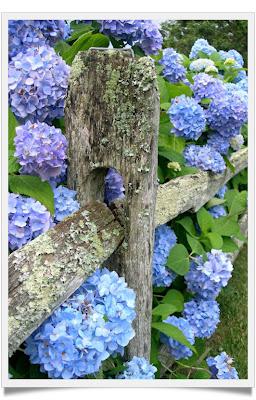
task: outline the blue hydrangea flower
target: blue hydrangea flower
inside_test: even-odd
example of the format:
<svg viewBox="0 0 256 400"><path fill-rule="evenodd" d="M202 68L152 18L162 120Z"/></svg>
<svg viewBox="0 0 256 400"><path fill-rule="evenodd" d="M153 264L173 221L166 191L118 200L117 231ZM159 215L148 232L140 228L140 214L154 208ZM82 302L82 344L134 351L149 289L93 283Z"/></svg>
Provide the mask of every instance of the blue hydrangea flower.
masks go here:
<svg viewBox="0 0 256 400"><path fill-rule="evenodd" d="M221 187L217 193L216 196L217 197L221 199L224 199L225 194L228 188L227 189L227 185L225 185Z"/></svg>
<svg viewBox="0 0 256 400"><path fill-rule="evenodd" d="M216 132L213 132L208 135L207 145L211 147L218 152L223 155L226 155L228 152L230 145L230 143L229 138L225 137L221 135Z"/></svg>
<svg viewBox="0 0 256 400"><path fill-rule="evenodd" d="M220 310L217 301L213 300L204 300L198 299L196 300L192 300L184 304L184 310L182 316L188 321L194 332L195 337L204 338L210 338L215 331L217 326L220 321Z"/></svg>
<svg viewBox="0 0 256 400"><path fill-rule="evenodd" d="M233 150L237 151L240 150L240 149L244 143L244 139L242 135L240 134L235 136L230 139L230 144Z"/></svg>
<svg viewBox="0 0 256 400"><path fill-rule="evenodd" d="M15 56L20 52L25 52L29 48L33 47L37 47L45 45L54 46L56 42L60 40L65 40L69 36L70 32L70 25L63 20L10 20L8 26L9 55L11 58Z"/></svg>
<svg viewBox="0 0 256 400"><path fill-rule="evenodd" d="M213 98L210 104L208 109L206 111L207 121L211 129L215 130L223 136L228 137L236 136L239 132L241 127L247 120L247 98L244 91L235 91L231 93L227 91L225 96L222 96Z"/></svg>
<svg viewBox="0 0 256 400"><path fill-rule="evenodd" d="M34 123L28 121L23 125L16 127L16 135L14 140L16 148L15 156L16 156L21 167L20 172L23 174L37 175L44 181L56 177L61 174L63 166L65 165L67 145L67 141L65 137L61 132L61 130L43 123L38 122Z"/></svg>
<svg viewBox="0 0 256 400"><path fill-rule="evenodd" d="M191 51L189 57L190 59L194 59L198 57L200 51L207 55L211 55L212 53L216 52L216 50L213 46L209 45L208 41L205 39L204 39L201 38L196 40L191 49Z"/></svg>
<svg viewBox="0 0 256 400"><path fill-rule="evenodd" d="M243 67L244 63L244 61L242 55L237 51L233 49L232 50L226 51L221 50L220 49L219 54L224 61L228 59L232 59L241 67Z"/></svg>
<svg viewBox="0 0 256 400"><path fill-rule="evenodd" d="M131 361L125 363L126 369L120 374L115 378L118 379L155 379L155 373L157 370L157 368L151 364L143 357L138 357L134 356Z"/></svg>
<svg viewBox="0 0 256 400"><path fill-rule="evenodd" d="M8 202L8 237L10 250L16 250L46 231L51 227L53 223L50 213L44 205L32 198L13 193L9 193Z"/></svg>
<svg viewBox="0 0 256 400"><path fill-rule="evenodd" d="M206 361L212 374L211 379L239 379L238 373L236 369L232 367L233 359L225 352L223 352L218 355L214 357L207 357Z"/></svg>
<svg viewBox="0 0 256 400"><path fill-rule="evenodd" d="M50 378L74 379L97 372L100 368L103 360L107 359L112 354L119 353L123 354L124 348L135 334L132 328L132 322L135 316L135 292L128 288L123 278L119 278L117 274L106 269L96 271L64 304L62 304L25 342L25 353L29 356L31 364L39 364L41 372L46 372Z"/></svg>
<svg viewBox="0 0 256 400"><path fill-rule="evenodd" d="M194 96L195 100L200 102L201 100L205 98L209 98L211 99L216 97L223 96L225 92L225 88L221 80L220 80L209 75L205 73L200 73L194 76L194 83L192 87L193 93L194 91Z"/></svg>
<svg viewBox="0 0 256 400"><path fill-rule="evenodd" d="M125 196L125 191L123 179L121 175L113 168L110 168L107 173L105 177L104 197L104 201L108 204L109 204L115 200L119 199L123 199Z"/></svg>
<svg viewBox="0 0 256 400"><path fill-rule="evenodd" d="M205 71L205 69L211 67L215 67L215 65L213 61L209 59L205 59L199 58L200 59L193 60L190 64L189 69L194 72L198 72Z"/></svg>
<svg viewBox="0 0 256 400"><path fill-rule="evenodd" d="M225 209L222 205L216 205L214 206L209 208L208 211L213 217L213 218L217 219L223 216L226 216L227 214L227 213Z"/></svg>
<svg viewBox="0 0 256 400"><path fill-rule="evenodd" d="M67 165L68 164L64 163L61 169L61 171L59 175L55 177L51 177L49 180L49 182L52 188L53 189L57 187L57 185L61 184L66 183L67 179Z"/></svg>
<svg viewBox="0 0 256 400"><path fill-rule="evenodd" d="M226 168L224 160L220 153L213 149L211 146L207 145L201 146L193 144L186 146L184 152L183 152L186 163L189 166L195 167L207 171L211 171L215 173L222 173Z"/></svg>
<svg viewBox="0 0 256 400"><path fill-rule="evenodd" d="M141 32L139 40L137 44L139 45L146 55L156 55L161 50L163 41L163 38L156 23L150 20L146 20L144 24L142 25Z"/></svg>
<svg viewBox="0 0 256 400"><path fill-rule="evenodd" d="M170 251L176 243L177 238L173 230L166 224L157 227L155 231L155 236L153 256L153 286L160 287L169 287L173 281L176 277L176 274L168 268L166 266L167 259Z"/></svg>
<svg viewBox="0 0 256 400"><path fill-rule="evenodd" d="M182 63L183 61L182 56L176 52L173 48L168 48L163 50L163 56L159 63L164 66L163 72L163 76L169 81L175 83L181 81L183 81L186 77L186 70Z"/></svg>
<svg viewBox="0 0 256 400"><path fill-rule="evenodd" d="M248 92L248 79L247 77L239 81L236 85L239 90L244 90L242 91Z"/></svg>
<svg viewBox="0 0 256 400"><path fill-rule="evenodd" d="M228 255L219 250L212 249L211 252L207 252L207 261L204 262L201 256L196 257L196 259L190 263L190 268L189 272L185 276L185 280L187 285L187 289L191 292L197 294L201 298L208 300L215 299L219 294L221 289L226 286L228 282L232 275L233 267Z"/></svg>
<svg viewBox="0 0 256 400"><path fill-rule="evenodd" d="M77 200L75 200L76 195L76 191L72 190L60 185L61 186L59 186L53 190L54 194L54 205L55 209L54 218L57 223L61 221L65 218L77 211L80 207L80 206Z"/></svg>
<svg viewBox="0 0 256 400"><path fill-rule="evenodd" d="M17 118L23 121L28 119L33 122L39 121L50 122L54 119L64 116L64 100L67 92L68 80L70 68L61 57L60 58L50 46L41 46L36 48L28 48L26 52L17 54L11 61L8 68L9 74L8 86L9 88L9 102L12 109Z"/></svg>
<svg viewBox="0 0 256 400"><path fill-rule="evenodd" d="M186 359L192 356L192 351L186 346L175 340L174 339L163 334L160 334L160 340L168 346L170 353L173 358L177 360L184 358ZM171 316L162 322L170 324L176 327L181 330L184 335L191 345L193 345L195 341L194 331L193 330L189 323L185 318L173 316Z"/></svg>
<svg viewBox="0 0 256 400"><path fill-rule="evenodd" d="M190 139L197 140L201 135L205 128L206 124L206 120L203 108L192 98L182 95L177 97L172 100L170 108L167 112L169 116L170 120L173 125L171 132L178 136L182 136L186 139Z"/></svg>

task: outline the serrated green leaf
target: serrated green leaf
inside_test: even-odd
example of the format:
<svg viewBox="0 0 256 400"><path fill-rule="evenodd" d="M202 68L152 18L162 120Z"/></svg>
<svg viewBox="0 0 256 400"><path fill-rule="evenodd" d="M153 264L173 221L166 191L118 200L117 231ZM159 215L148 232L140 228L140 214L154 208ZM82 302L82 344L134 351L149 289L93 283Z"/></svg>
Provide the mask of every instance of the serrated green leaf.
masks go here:
<svg viewBox="0 0 256 400"><path fill-rule="evenodd" d="M200 227L203 233L206 233L211 230L212 227L214 223L213 217L211 216L209 212L208 213L204 207L202 207L197 213L197 220Z"/></svg>
<svg viewBox="0 0 256 400"><path fill-rule="evenodd" d="M214 197L215 198L213 198L209 201L207 202L206 207L207 209L215 206L218 205L224 204L227 201L224 199L222 199Z"/></svg>
<svg viewBox="0 0 256 400"><path fill-rule="evenodd" d="M163 77L158 75L157 78L158 85L160 96L160 103L168 103L169 101L169 96L166 84L167 83Z"/></svg>
<svg viewBox="0 0 256 400"><path fill-rule="evenodd" d="M191 249L192 253L192 254L203 255L205 254L205 251L199 240L187 234L186 233L187 240Z"/></svg>
<svg viewBox="0 0 256 400"><path fill-rule="evenodd" d="M17 193L31 197L37 200L45 206L49 210L52 215L54 214L54 198L53 191L50 184L47 182L42 182L39 177L26 175L9 175L9 187L11 192Z"/></svg>
<svg viewBox="0 0 256 400"><path fill-rule="evenodd" d="M168 95L168 101L169 101L174 98L183 94L189 97L190 97L194 94L193 93L190 87L182 83L171 83L167 82L166 87L167 85Z"/></svg>
<svg viewBox="0 0 256 400"><path fill-rule="evenodd" d="M240 214L246 209L247 205L247 192L245 191L241 191L243 192L237 193L237 194L233 199L229 209L229 216L239 215Z"/></svg>
<svg viewBox="0 0 256 400"><path fill-rule="evenodd" d="M232 253L238 250L238 246L236 244L231 238L227 237L223 237L223 243L222 250L223 252Z"/></svg>
<svg viewBox="0 0 256 400"><path fill-rule="evenodd" d="M55 44L54 48L55 52L61 56L62 57L65 52L68 52L70 50L71 46L69 45L64 41L59 41Z"/></svg>
<svg viewBox="0 0 256 400"><path fill-rule="evenodd" d="M223 245L223 240L220 234L219 234L215 232L210 232L206 234L206 236L209 240L213 249L221 249Z"/></svg>
<svg viewBox="0 0 256 400"><path fill-rule="evenodd" d="M189 268L189 255L187 250L185 246L181 244L176 244L171 250L168 257L167 261L167 265L168 267L179 275L184 275L188 272Z"/></svg>
<svg viewBox="0 0 256 400"><path fill-rule="evenodd" d="M164 319L168 317L168 316L178 311L174 304L160 304L159 305L155 307L152 311L152 315L155 316L161 316L163 320Z"/></svg>
<svg viewBox="0 0 256 400"><path fill-rule="evenodd" d="M86 24L80 23L78 24L73 24L72 31L72 33L70 37L66 39L66 42L72 42L78 39L81 35L90 31L92 31L92 27L90 24Z"/></svg>
<svg viewBox="0 0 256 400"><path fill-rule="evenodd" d="M170 103L161 103L160 107L161 109L162 110L167 111L170 107Z"/></svg>
<svg viewBox="0 0 256 400"><path fill-rule="evenodd" d="M240 229L238 223L232 218L234 217L224 216L222 217L217 218L219 219L215 219L214 224L212 228L212 231L218 233L222 236L227 236L229 237L239 232Z"/></svg>
<svg viewBox="0 0 256 400"><path fill-rule="evenodd" d="M170 324L162 322L156 322L152 323L152 328L156 329L167 336L172 338L182 344L186 346L194 352L196 353L196 349L190 343L186 338L180 329Z"/></svg>
<svg viewBox="0 0 256 400"><path fill-rule="evenodd" d="M182 226L190 235L195 236L196 234L196 230L193 222L191 217L187 216L175 222L178 224Z"/></svg>
<svg viewBox="0 0 256 400"><path fill-rule="evenodd" d="M177 312L182 312L184 307L184 298L181 292L177 290L173 289L170 289L166 294L161 301L161 303L167 304L171 304L175 306L177 310Z"/></svg>
<svg viewBox="0 0 256 400"><path fill-rule="evenodd" d="M184 164L184 158L181 154L170 148L163 147L159 147L158 150L158 154L163 157L170 161L173 161Z"/></svg>

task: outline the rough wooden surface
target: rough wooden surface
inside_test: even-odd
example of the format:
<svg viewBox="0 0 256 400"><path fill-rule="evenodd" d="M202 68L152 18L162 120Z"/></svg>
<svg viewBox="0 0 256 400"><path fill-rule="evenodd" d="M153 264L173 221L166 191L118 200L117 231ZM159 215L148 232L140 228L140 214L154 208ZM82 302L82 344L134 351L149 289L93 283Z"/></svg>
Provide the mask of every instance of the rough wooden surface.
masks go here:
<svg viewBox="0 0 256 400"><path fill-rule="evenodd" d="M125 239L117 254L112 259L112 267L125 277L127 284L136 291L136 318L134 322L135 337L128 346L128 357L137 356L149 357L150 352L152 295L151 261L153 248L155 203L157 184L156 168L157 164L157 138L159 119L159 98L154 63L147 57L135 59L131 51L89 49L91 50L77 54L72 66L70 83L65 108L65 120L66 134L69 141L69 155L68 186L78 191L78 199L82 205L93 200L103 200L104 175L109 167L113 167L123 176L126 196L123 202Z"/></svg>
<svg viewBox="0 0 256 400"><path fill-rule="evenodd" d="M201 207L216 194L220 187L224 185L228 181L235 175L247 166L248 158L248 152L247 147L231 155L230 161L235 168L234 174L228 167L223 174L214 174L207 172L201 171L197 173L180 177L173 179L165 184L159 186L157 193L156 210L155 217L156 225L160 225L167 222L180 214L190 210L193 212L197 211Z"/></svg>
<svg viewBox="0 0 256 400"><path fill-rule="evenodd" d="M66 219L55 227L20 249L12 253L9 257L9 352L10 356L24 340L53 312L55 308L64 302L83 282L116 248L123 239L123 230L109 209L104 204L95 202Z"/></svg>

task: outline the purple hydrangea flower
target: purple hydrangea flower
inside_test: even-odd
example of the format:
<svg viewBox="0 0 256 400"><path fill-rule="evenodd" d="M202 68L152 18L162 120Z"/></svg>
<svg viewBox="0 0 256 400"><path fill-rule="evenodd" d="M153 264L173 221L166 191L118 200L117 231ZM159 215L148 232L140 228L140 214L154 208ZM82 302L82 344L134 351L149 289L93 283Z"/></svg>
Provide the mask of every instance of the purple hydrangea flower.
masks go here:
<svg viewBox="0 0 256 400"><path fill-rule="evenodd" d="M186 359L192 356L192 351L186 346L175 340L174 339L163 334L161 334L160 339L163 343L167 345L171 355L175 360L178 360L184 358ZM194 344L195 340L194 332L188 321L185 318L173 316L169 316L164 322L172 325L178 328L183 334L192 346Z"/></svg>
<svg viewBox="0 0 256 400"><path fill-rule="evenodd" d="M54 203L55 211L54 218L56 223L60 222L61 221L65 218L77 211L79 210L80 206L80 205L77 200L75 200L76 195L76 191L72 190L60 185L61 186L59 186L53 190L54 194Z"/></svg>
<svg viewBox="0 0 256 400"><path fill-rule="evenodd" d="M210 338L215 331L217 326L220 321L220 310L217 301L213 300L206 300L199 299L195 300L192 300L184 304L184 310L182 314L184 318L188 321L194 332L195 337L204 338Z"/></svg>
<svg viewBox="0 0 256 400"><path fill-rule="evenodd" d="M232 366L233 360L226 352L222 352L222 353L214 357L207 357L206 361L212 374L211 379L239 379L238 373L236 369Z"/></svg>
<svg viewBox="0 0 256 400"><path fill-rule="evenodd" d="M230 145L230 143L229 138L225 137L221 135L216 132L213 132L208 135L207 145L211 147L218 152L223 155L226 155L228 152Z"/></svg>
<svg viewBox="0 0 256 400"><path fill-rule="evenodd" d="M44 181L61 174L66 158L67 141L65 137L61 132L61 130L41 122L33 123L28 121L23 125L16 127L16 135L14 140L16 148L15 156L16 156L21 167L20 172L23 174L37 175Z"/></svg>
<svg viewBox="0 0 256 400"><path fill-rule="evenodd" d="M176 52L173 48L168 48L163 50L163 56L159 63L164 66L163 72L163 76L169 81L174 83L185 80L186 76L186 70L182 63L183 61L182 56Z"/></svg>
<svg viewBox="0 0 256 400"><path fill-rule="evenodd" d="M240 150L240 149L244 143L244 139L242 135L240 134L235 136L230 139L230 144L233 150L237 151Z"/></svg>
<svg viewBox="0 0 256 400"><path fill-rule="evenodd" d="M177 238L173 230L166 224L157 227L155 231L155 236L153 258L153 285L157 287L169 287L173 281L176 277L176 274L168 268L166 266L167 259L170 251L174 246L176 244Z"/></svg>
<svg viewBox="0 0 256 400"><path fill-rule="evenodd" d="M112 354L119 353L123 354L124 348L134 336L132 322L135 317L135 292L128 288L124 280L115 273L105 269L97 271L63 304L25 341L26 348L25 353L29 356L31 364L39 364L42 372L48 373L49 378L73 379L97 372L100 368L103 360L107 359Z"/></svg>
<svg viewBox="0 0 256 400"><path fill-rule="evenodd" d="M141 32L139 40L137 44L139 45L146 55L156 55L161 50L163 41L163 38L159 30L158 26L155 22L148 20L146 20L144 24L143 24L141 28Z"/></svg>
<svg viewBox="0 0 256 400"><path fill-rule="evenodd" d="M109 204L115 200L119 199L123 199L125 196L125 191L123 179L121 175L113 168L110 168L107 173L105 177L104 199L105 203Z"/></svg>
<svg viewBox="0 0 256 400"><path fill-rule="evenodd" d="M196 256L196 261L192 261L190 264L190 268L189 272L185 276L185 280L189 291L196 294L201 298L208 300L215 299L219 294L221 289L226 286L228 282L231 277L231 272L233 271L233 267L228 255L219 250L212 249L211 252L207 252L207 261L204 262L201 256Z"/></svg>
<svg viewBox="0 0 256 400"><path fill-rule="evenodd" d="M196 101L200 101L205 98L209 98L211 99L216 97L223 96L225 92L225 88L223 84L220 80L209 75L205 73L200 73L194 76L194 83L192 87L192 89L194 93L194 97Z"/></svg>
<svg viewBox="0 0 256 400"><path fill-rule="evenodd" d="M9 102L12 109L17 118L23 121L28 119L33 122L39 121L50 122L54 119L64 116L64 100L67 92L68 80L70 68L61 57L60 58L50 46L41 46L36 48L28 48L24 54L20 53L13 57L9 65Z"/></svg>
<svg viewBox="0 0 256 400"><path fill-rule="evenodd" d="M53 225L52 219L50 213L44 205L32 198L13 193L9 193L8 204L9 202L8 221L8 237L10 250L16 250L46 231Z"/></svg>
<svg viewBox="0 0 256 400"><path fill-rule="evenodd" d="M211 171L215 173L222 173L226 168L224 160L221 154L208 145L201 146L192 144L187 146L186 145L184 152L183 152L186 163L189 166L195 167L207 171Z"/></svg>
<svg viewBox="0 0 256 400"><path fill-rule="evenodd" d="M151 364L143 357L138 357L134 356L131 361L125 363L126 369L120 374L115 378L118 379L155 379L155 373L157 370L157 368Z"/></svg>
<svg viewBox="0 0 256 400"><path fill-rule="evenodd" d="M227 185L225 185L221 187L217 193L216 196L217 197L221 199L224 199L225 194L228 188L227 189Z"/></svg>
<svg viewBox="0 0 256 400"><path fill-rule="evenodd" d="M178 136L182 136L186 139L190 139L197 140L201 135L205 128L206 124L206 120L203 108L192 98L182 95L177 97L172 100L170 108L167 112L169 116L170 120L173 125L171 132Z"/></svg>
<svg viewBox="0 0 256 400"><path fill-rule="evenodd" d="M200 58L195 60L190 63L189 69L194 72L198 72L205 71L206 68L216 67L213 61L209 59L204 59Z"/></svg>
<svg viewBox="0 0 256 400"><path fill-rule="evenodd" d="M194 59L198 57L199 53L202 52L207 55L211 55L212 53L216 52L216 50L213 46L209 45L208 41L204 39L201 38L196 40L191 49L191 51L189 57L190 59Z"/></svg>
<svg viewBox="0 0 256 400"><path fill-rule="evenodd" d="M15 56L20 52L24 53L28 48L35 47L43 46L45 45L54 46L58 40L65 40L69 36L70 32L70 25L63 20L9 20L8 30L9 50L9 55L11 58Z"/></svg>
<svg viewBox="0 0 256 400"><path fill-rule="evenodd" d="M213 218L217 219L223 216L226 216L227 214L227 213L225 209L222 205L216 205L214 206L209 208L208 211L213 217Z"/></svg>

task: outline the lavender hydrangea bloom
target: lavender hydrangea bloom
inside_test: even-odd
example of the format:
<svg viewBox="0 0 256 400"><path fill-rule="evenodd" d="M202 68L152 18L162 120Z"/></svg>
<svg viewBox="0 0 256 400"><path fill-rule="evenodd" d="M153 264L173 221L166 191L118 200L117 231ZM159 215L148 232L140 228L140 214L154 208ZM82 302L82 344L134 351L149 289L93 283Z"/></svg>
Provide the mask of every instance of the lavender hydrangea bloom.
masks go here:
<svg viewBox="0 0 256 400"><path fill-rule="evenodd" d="M194 93L194 97L196 101L200 101L205 98L209 98L211 99L217 97L223 96L225 92L225 88L223 84L220 80L209 75L205 73L198 73L194 78L194 83L192 87L192 89Z"/></svg>
<svg viewBox="0 0 256 400"><path fill-rule="evenodd" d="M119 199L123 199L125 196L125 191L123 179L121 175L113 168L110 168L107 173L105 177L104 199L105 203L109 204L115 200Z"/></svg>
<svg viewBox="0 0 256 400"><path fill-rule="evenodd" d="M182 56L176 52L173 48L168 48L163 50L163 56L159 63L164 66L163 72L163 76L169 81L175 83L181 81L183 81L186 77L186 70L182 63Z"/></svg>
<svg viewBox="0 0 256 400"><path fill-rule="evenodd" d="M205 71L205 69L211 67L215 67L215 65L213 61L209 59L204 59L200 58L191 62L189 69L194 72L198 72Z"/></svg>
<svg viewBox="0 0 256 400"><path fill-rule="evenodd" d="M33 122L39 121L50 122L54 119L64 116L64 101L67 90L70 67L66 64L62 58L58 56L52 48L48 46L41 46L37 48L30 48L24 53L19 53L13 58L9 64L9 102L12 109L17 118L23 121L28 119Z"/></svg>
<svg viewBox="0 0 256 400"><path fill-rule="evenodd" d="M185 280L189 291L196 294L201 298L208 300L215 299L219 294L221 289L226 286L228 282L231 277L231 272L233 271L233 267L231 262L227 255L220 250L213 249L207 253L207 261L204 262L201 256L197 257L196 261L192 261L190 264L190 268L189 272L185 276Z"/></svg>
<svg viewBox="0 0 256 400"><path fill-rule="evenodd" d="M232 366L233 360L226 352L222 352L222 353L214 357L207 357L206 361L212 374L211 379L239 379L238 373L236 369Z"/></svg>
<svg viewBox="0 0 256 400"><path fill-rule="evenodd" d="M221 187L217 193L216 196L217 197L221 199L224 199L225 194L228 188L227 189L227 185L225 185Z"/></svg>
<svg viewBox="0 0 256 400"><path fill-rule="evenodd" d="M227 214L226 210L225 209L222 205L215 205L217 206L210 207L208 210L208 211L213 217L213 218L217 219L223 216L226 216Z"/></svg>
<svg viewBox="0 0 256 400"><path fill-rule="evenodd" d="M51 177L49 180L49 182L52 188L53 189L57 187L57 185L65 183L67 180L67 165L65 162L62 166L61 171L59 175L55 177Z"/></svg>
<svg viewBox="0 0 256 400"><path fill-rule="evenodd" d="M160 334L160 340L168 346L171 356L176 360L184 358L186 359L192 356L192 351L186 346L175 340L174 339L163 334ZM176 327L181 330L184 335L191 345L193 345L195 340L194 332L188 321L185 318L173 316L169 316L164 322L172 325Z"/></svg>
<svg viewBox="0 0 256 400"><path fill-rule="evenodd" d="M143 357L138 357L134 356L131 361L125 363L126 368L125 371L120 374L115 378L117 379L155 379L155 373L157 370L157 368L151 364Z"/></svg>
<svg viewBox="0 0 256 400"><path fill-rule="evenodd" d="M178 136L182 136L186 139L190 139L197 140L201 135L206 125L206 120L203 108L192 98L183 95L177 97L172 100L170 108L167 112L169 116L170 120L173 125L171 132Z"/></svg>
<svg viewBox="0 0 256 400"><path fill-rule="evenodd" d="M16 135L14 140L16 148L15 156L16 156L21 166L20 172L23 174L27 174L40 176L43 181L48 180L53 177L56 177L61 174L62 169L65 164L66 157L67 141L65 137L61 132L61 130L41 122L33 123L28 121L23 125L16 127Z"/></svg>
<svg viewBox="0 0 256 400"><path fill-rule="evenodd" d="M141 32L141 33L138 44L147 56L148 55L156 55L161 50L163 41L163 38L158 28L158 26L155 22L148 20L147 19L142 27Z"/></svg>
<svg viewBox="0 0 256 400"><path fill-rule="evenodd" d="M248 79L247 77L239 81L236 85L239 90L244 90L242 91L248 92Z"/></svg>
<svg viewBox="0 0 256 400"><path fill-rule="evenodd" d="M210 55L215 52L216 52L216 50L213 46L209 45L208 41L204 39L200 38L201 39L197 39L193 45L189 56L190 59L194 59L198 57L199 52L203 52L205 54Z"/></svg>
<svg viewBox="0 0 256 400"><path fill-rule="evenodd" d="M65 218L77 211L80 207L80 206L77 200L75 200L76 195L76 191L72 190L71 190L61 185L59 186L53 190L54 194L54 203L55 211L54 218L57 223L61 221Z"/></svg>
<svg viewBox="0 0 256 400"><path fill-rule="evenodd" d="M40 371L48 373L49 378L56 378L71 379L94 373L100 369L102 361L108 358L111 354L118 353L123 354L123 350L134 335L132 327L132 322L135 316L135 292L128 288L123 278L119 278L117 274L106 269L96 271L64 304L62 304L25 342L26 347L25 352L30 358L32 364L40 364Z"/></svg>
<svg viewBox="0 0 256 400"><path fill-rule="evenodd" d="M11 58L15 56L20 52L25 52L29 48L33 47L37 47L45 45L54 46L58 40L65 40L69 36L70 32L70 25L63 20L10 20L8 27L9 51L9 55Z"/></svg>
<svg viewBox="0 0 256 400"><path fill-rule="evenodd" d="M215 173L222 173L226 168L224 160L221 154L208 145L200 146L192 144L186 147L183 153L187 165L201 169L207 171L211 171Z"/></svg>
<svg viewBox="0 0 256 400"><path fill-rule="evenodd" d="M208 135L207 145L211 147L218 152L223 155L226 155L228 152L230 145L230 143L229 138L227 138L221 135L216 132L213 132Z"/></svg>
<svg viewBox="0 0 256 400"><path fill-rule="evenodd" d="M242 126L247 120L247 98L244 91L235 91L232 93L228 92L223 96L213 98L210 104L208 109L206 111L207 121L211 129L215 130L223 136L230 138L239 134L239 131Z"/></svg>
<svg viewBox="0 0 256 400"><path fill-rule="evenodd" d="M237 151L241 148L244 143L244 139L242 135L240 134L235 136L230 139L230 144L233 150Z"/></svg>
<svg viewBox="0 0 256 400"><path fill-rule="evenodd" d="M52 226L52 220L49 211L38 201L32 198L13 193L9 193L8 202L9 206L8 215L8 237L10 250L16 250L46 231Z"/></svg>
<svg viewBox="0 0 256 400"><path fill-rule="evenodd" d="M160 287L169 287L174 279L176 278L176 274L168 268L166 268L166 264L169 253L173 246L176 244L177 238L175 234L171 228L166 224L157 227L155 231L155 236L153 258L153 286Z"/></svg>
<svg viewBox="0 0 256 400"><path fill-rule="evenodd" d="M197 300L192 300L184 304L184 310L182 316L188 321L194 332L195 337L204 338L210 338L215 331L217 326L220 321L220 310L217 301L213 300L203 300L199 299Z"/></svg>

